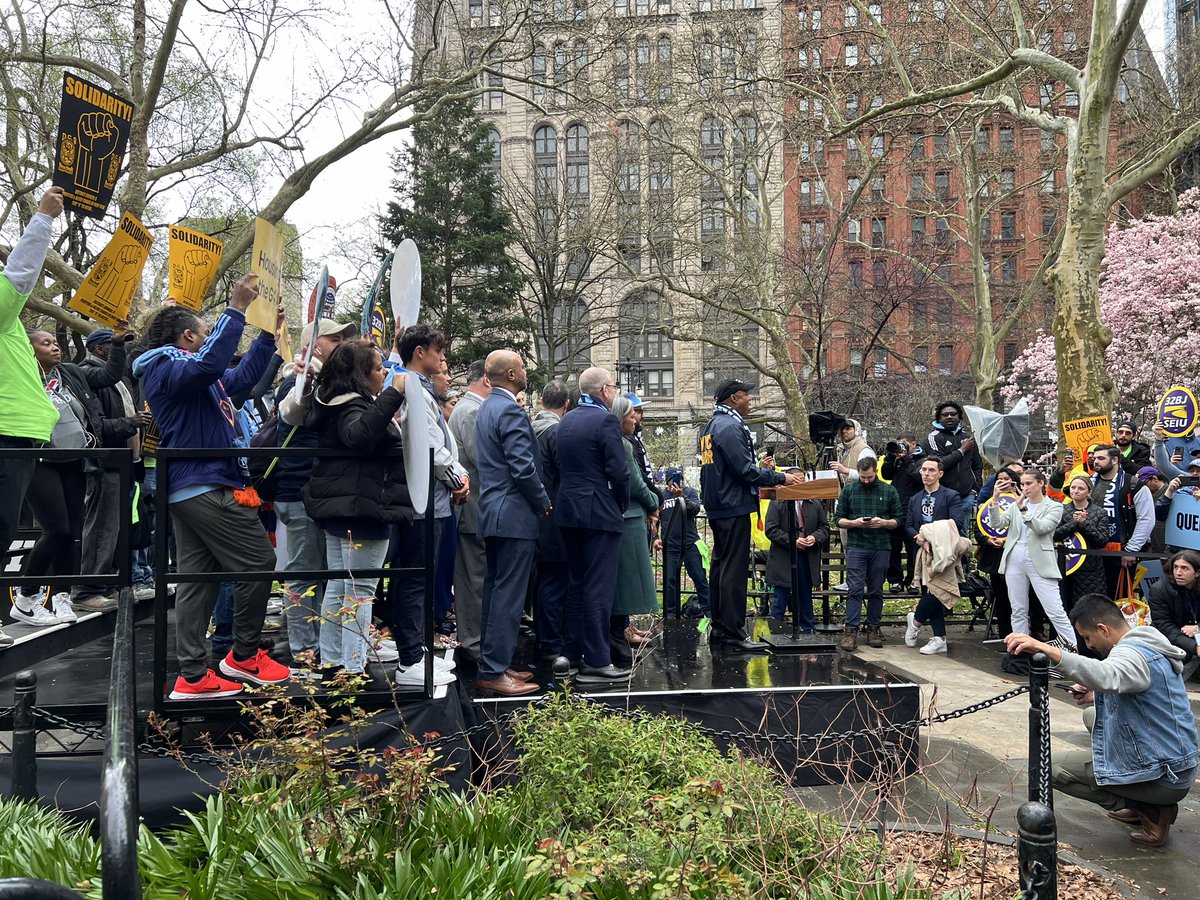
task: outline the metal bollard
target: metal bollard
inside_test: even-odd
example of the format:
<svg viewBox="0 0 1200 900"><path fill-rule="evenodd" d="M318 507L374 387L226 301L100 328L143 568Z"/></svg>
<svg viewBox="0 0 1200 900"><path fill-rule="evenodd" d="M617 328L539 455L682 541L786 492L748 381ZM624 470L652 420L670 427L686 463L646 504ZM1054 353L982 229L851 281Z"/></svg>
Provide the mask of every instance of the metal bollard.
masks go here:
<svg viewBox="0 0 1200 900"><path fill-rule="evenodd" d="M1019 808L1017 817L1019 829L1018 849L1019 863L1019 874L1024 900L1057 900L1057 850L1056 825L1053 810L1046 805L1035 801L1028 801Z"/></svg>
<svg viewBox="0 0 1200 900"><path fill-rule="evenodd" d="M37 783L36 738L35 715L37 675L27 670L16 674L13 722L11 795L16 799L27 800L36 800L38 796Z"/></svg>
<svg viewBox="0 0 1200 900"><path fill-rule="evenodd" d="M1050 739L1049 704L1049 658L1040 652L1033 655L1030 664L1029 757L1029 783L1028 800L1040 802L1053 810L1051 778L1052 765Z"/></svg>

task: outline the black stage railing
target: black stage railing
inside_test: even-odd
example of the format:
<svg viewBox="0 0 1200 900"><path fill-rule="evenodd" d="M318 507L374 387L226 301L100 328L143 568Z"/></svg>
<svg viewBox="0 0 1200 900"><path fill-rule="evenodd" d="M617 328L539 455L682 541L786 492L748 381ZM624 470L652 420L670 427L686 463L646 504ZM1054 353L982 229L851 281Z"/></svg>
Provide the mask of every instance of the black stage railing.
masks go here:
<svg viewBox="0 0 1200 900"><path fill-rule="evenodd" d="M107 713L107 734L102 773L99 813L103 897L141 900L142 888L138 869L137 842L139 818L139 790L134 632L134 601L130 589L122 588L114 636Z"/></svg>

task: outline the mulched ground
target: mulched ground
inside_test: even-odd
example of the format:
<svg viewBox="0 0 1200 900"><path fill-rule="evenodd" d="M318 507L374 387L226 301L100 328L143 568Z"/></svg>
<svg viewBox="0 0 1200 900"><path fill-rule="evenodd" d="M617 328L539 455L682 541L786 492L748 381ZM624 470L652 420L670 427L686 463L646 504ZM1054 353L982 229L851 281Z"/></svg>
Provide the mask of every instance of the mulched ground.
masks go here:
<svg viewBox="0 0 1200 900"><path fill-rule="evenodd" d="M1016 848L989 844L979 840L948 835L894 832L888 835L886 847L888 857L897 862L895 871L898 875L911 864L916 885L929 889L933 897L941 898L947 896L977 900L1011 900L1019 894L1019 883ZM1121 895L1111 879L1081 867L1060 863L1058 873L1058 900L1110 900Z"/></svg>

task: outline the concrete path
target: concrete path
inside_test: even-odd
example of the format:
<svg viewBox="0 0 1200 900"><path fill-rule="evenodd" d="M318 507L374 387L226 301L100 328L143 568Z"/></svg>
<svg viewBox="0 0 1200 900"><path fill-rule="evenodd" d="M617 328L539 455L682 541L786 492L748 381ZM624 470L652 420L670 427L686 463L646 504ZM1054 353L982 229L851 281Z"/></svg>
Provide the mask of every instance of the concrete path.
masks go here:
<svg viewBox="0 0 1200 900"><path fill-rule="evenodd" d="M893 803L897 819L939 828L949 823L983 829L990 816L990 828L1016 835L1016 810L1027 797L1028 696L1023 696L922 731L923 773L907 780ZM1108 819L1101 808L1057 793L1054 798L1059 840L1078 856L1115 872L1135 896L1200 898L1200 791L1195 791L1182 805L1167 848L1140 849L1128 839L1129 829ZM944 713L1003 693L1020 683L1000 670L1001 644L982 643L982 633L951 628L948 655L923 656L903 644L903 629L886 628L884 649L861 648L856 655L922 685L926 714ZM1051 727L1054 749L1088 749L1091 743L1078 709L1065 692L1051 687ZM806 802L852 810L873 800L859 786L800 789ZM1190 683L1194 711L1200 701L1200 685Z"/></svg>

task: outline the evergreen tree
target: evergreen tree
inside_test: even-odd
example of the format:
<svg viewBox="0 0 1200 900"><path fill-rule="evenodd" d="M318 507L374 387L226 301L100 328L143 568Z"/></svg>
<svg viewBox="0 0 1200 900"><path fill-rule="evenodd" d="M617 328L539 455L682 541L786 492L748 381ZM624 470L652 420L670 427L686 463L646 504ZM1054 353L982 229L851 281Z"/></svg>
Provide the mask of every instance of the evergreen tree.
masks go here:
<svg viewBox="0 0 1200 900"><path fill-rule="evenodd" d="M392 186L398 195L382 219L383 233L392 245L410 237L420 249L423 273L421 320L443 331L451 340L450 361L452 372L502 346L526 352L531 325L519 310L520 275L507 250L515 241L511 216L500 200L500 185L490 127L468 99L448 104L438 116L414 126L411 144L394 155L392 168L397 177Z"/></svg>

